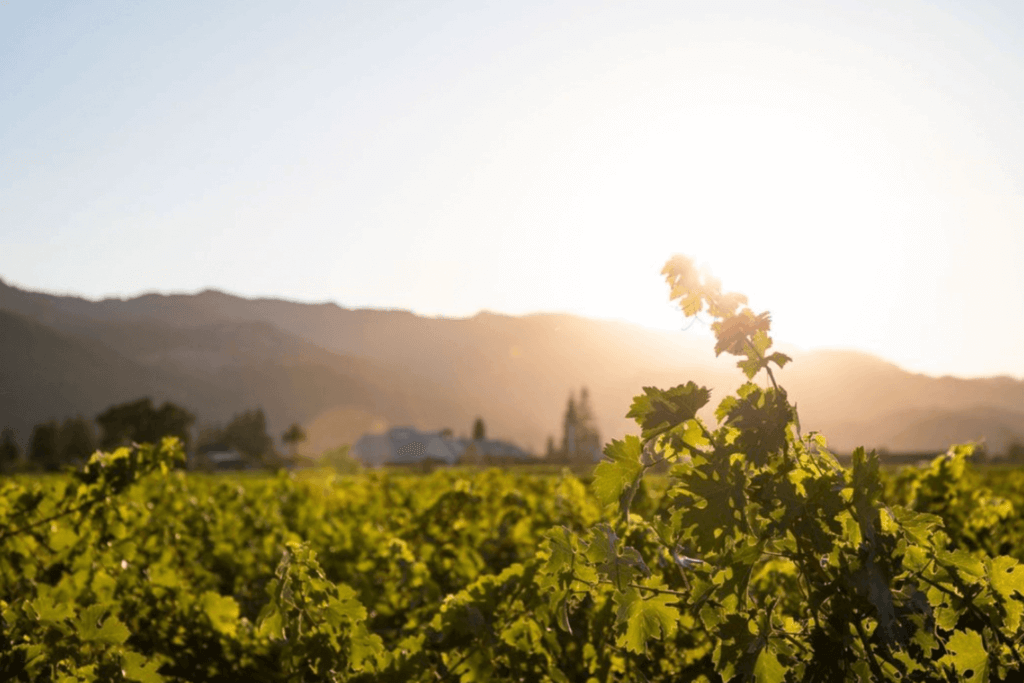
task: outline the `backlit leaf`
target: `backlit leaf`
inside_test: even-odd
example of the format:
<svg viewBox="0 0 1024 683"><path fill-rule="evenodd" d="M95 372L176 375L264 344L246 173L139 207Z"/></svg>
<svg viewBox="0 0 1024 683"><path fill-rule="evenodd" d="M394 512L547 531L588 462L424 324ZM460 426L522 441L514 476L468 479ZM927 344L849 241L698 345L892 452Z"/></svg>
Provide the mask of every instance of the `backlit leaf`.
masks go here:
<svg viewBox="0 0 1024 683"><path fill-rule="evenodd" d="M239 613L239 604L230 596L222 596L218 593L211 591L206 591L200 596L199 604L216 631L226 635L234 636L237 628Z"/></svg>
<svg viewBox="0 0 1024 683"><path fill-rule="evenodd" d="M635 397L627 417L634 418L642 430L642 439L646 441L695 417L697 412L710 400L710 390L691 381L668 390L662 390L652 387L644 387L644 394Z"/></svg>
<svg viewBox="0 0 1024 683"><path fill-rule="evenodd" d="M618 640L619 644L634 653L647 654L647 640L672 637L680 616L678 610L671 605L677 600L671 595L654 595L644 598L638 589L631 589L617 595L615 600L618 604L617 621L626 624L626 631Z"/></svg>
<svg viewBox="0 0 1024 683"><path fill-rule="evenodd" d="M942 658L943 663L952 665L965 681L972 683L987 683L989 676L989 666L988 657L981 635L975 631L956 631L946 643L946 648L949 653Z"/></svg>
<svg viewBox="0 0 1024 683"><path fill-rule="evenodd" d="M631 503L639 484L640 476L644 469L640 460L642 448L639 438L628 434L624 441L614 440L606 446L604 453L608 460L603 460L594 470L593 491L601 501L607 504L618 503L622 515L627 517Z"/></svg>

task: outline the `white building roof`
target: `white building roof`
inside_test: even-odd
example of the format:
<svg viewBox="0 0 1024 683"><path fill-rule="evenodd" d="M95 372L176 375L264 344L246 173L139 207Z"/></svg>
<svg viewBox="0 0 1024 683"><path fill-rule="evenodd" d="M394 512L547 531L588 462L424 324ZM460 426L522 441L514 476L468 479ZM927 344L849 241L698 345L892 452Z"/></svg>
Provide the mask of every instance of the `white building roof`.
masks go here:
<svg viewBox="0 0 1024 683"><path fill-rule="evenodd" d="M472 443L482 456L527 460L532 456L510 442L495 440L454 439L443 437L440 432L422 432L412 427L396 427L381 435L366 434L353 445L352 452L365 466L377 467L386 464L413 464L429 460L436 460L455 465Z"/></svg>

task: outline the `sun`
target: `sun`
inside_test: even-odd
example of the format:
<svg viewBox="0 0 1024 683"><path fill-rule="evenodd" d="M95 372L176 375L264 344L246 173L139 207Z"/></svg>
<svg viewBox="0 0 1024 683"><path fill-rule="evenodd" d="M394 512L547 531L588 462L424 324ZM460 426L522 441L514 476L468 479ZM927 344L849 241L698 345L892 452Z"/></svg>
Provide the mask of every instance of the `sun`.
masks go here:
<svg viewBox="0 0 1024 683"><path fill-rule="evenodd" d="M754 311L770 310L778 322L775 331L795 344L814 346L836 336L834 331L823 335L822 324L837 325L837 309L844 308L856 315L865 306L863 278L890 278L898 286L899 269L894 262L908 248L905 237L892 225L902 199L880 167L885 157L873 132L846 122L825 119L812 111L778 110L753 120L740 113L704 121L701 139L687 143L687 164L662 164L662 173L675 174L677 191L674 202L664 202L661 224L643 239L664 263L672 252L688 255L722 281L723 290L746 294ZM646 325L666 327L669 315L652 311ZM676 328L686 323L677 311ZM657 164L653 156L646 163Z"/></svg>

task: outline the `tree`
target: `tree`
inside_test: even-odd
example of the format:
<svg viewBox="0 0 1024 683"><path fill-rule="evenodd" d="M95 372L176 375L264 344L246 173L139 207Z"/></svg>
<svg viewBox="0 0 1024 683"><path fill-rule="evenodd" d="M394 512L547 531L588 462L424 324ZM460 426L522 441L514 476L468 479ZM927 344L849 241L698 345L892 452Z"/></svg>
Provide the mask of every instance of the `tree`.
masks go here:
<svg viewBox="0 0 1024 683"><path fill-rule="evenodd" d="M14 471L21 457L21 453L20 448L16 440L16 433L11 427L5 427L0 434L0 473L10 473Z"/></svg>
<svg viewBox="0 0 1024 683"><path fill-rule="evenodd" d="M81 416L65 419L60 428L57 440L57 450L58 460L62 463L67 464L77 461L87 461L96 449L96 440L92 423Z"/></svg>
<svg viewBox="0 0 1024 683"><path fill-rule="evenodd" d="M549 435L547 439L545 458L549 461L553 461L557 457L557 453L555 449L554 442L554 438Z"/></svg>
<svg viewBox="0 0 1024 683"><path fill-rule="evenodd" d="M177 436L182 442L184 449L188 450L191 441L190 429L196 417L183 408L166 401L159 409L155 409L150 398L146 397L135 401L110 407L96 418L102 432L100 447L105 450L111 450L133 443L149 443L158 444L164 436Z"/></svg>
<svg viewBox="0 0 1024 683"><path fill-rule="evenodd" d="M103 450L111 451L121 446L129 445L133 442L143 442L147 440L142 436L151 433L154 410L151 399L147 397L136 401L112 406L96 417L96 421L101 430L100 446Z"/></svg>
<svg viewBox="0 0 1024 683"><path fill-rule="evenodd" d="M563 421L563 436L561 454L563 458L571 460L576 451L578 422L578 414L574 397L570 391L567 407Z"/></svg>
<svg viewBox="0 0 1024 683"><path fill-rule="evenodd" d="M595 461L600 459L600 436L595 424L596 421L589 403L589 393L587 387L582 387L578 409L578 425L577 429L578 451L582 459L588 461Z"/></svg>
<svg viewBox="0 0 1024 683"><path fill-rule="evenodd" d="M196 418L193 414L181 407L166 401L155 414L154 424L153 443L158 443L164 436L176 436L181 440L183 448L187 453L191 440L191 427Z"/></svg>
<svg viewBox="0 0 1024 683"><path fill-rule="evenodd" d="M589 463L600 459L600 436L594 424L594 418L589 402L589 393L586 387L581 388L580 399L578 403L572 393L570 393L563 422L563 435L562 448L560 452L561 457L570 462L578 462Z"/></svg>
<svg viewBox="0 0 1024 683"><path fill-rule="evenodd" d="M474 441L480 441L485 439L485 426L482 418L478 417L473 424L472 437Z"/></svg>
<svg viewBox="0 0 1024 683"><path fill-rule="evenodd" d="M297 452L297 447L299 443L307 439L307 435L303 428L297 423L293 423L281 436L282 442L290 447L291 453L294 458Z"/></svg>
<svg viewBox="0 0 1024 683"><path fill-rule="evenodd" d="M1017 463L1024 462L1024 443L1017 441L1015 441L1007 447L1006 457L1009 461Z"/></svg>
<svg viewBox="0 0 1024 683"><path fill-rule="evenodd" d="M57 471L60 465L58 448L59 426L55 419L47 422L35 425L30 441L29 450L29 460L32 465L48 471Z"/></svg>
<svg viewBox="0 0 1024 683"><path fill-rule="evenodd" d="M265 464L276 457L273 447L273 441L267 433L266 421L262 408L236 415L224 430L224 439L226 444L251 460L261 464Z"/></svg>

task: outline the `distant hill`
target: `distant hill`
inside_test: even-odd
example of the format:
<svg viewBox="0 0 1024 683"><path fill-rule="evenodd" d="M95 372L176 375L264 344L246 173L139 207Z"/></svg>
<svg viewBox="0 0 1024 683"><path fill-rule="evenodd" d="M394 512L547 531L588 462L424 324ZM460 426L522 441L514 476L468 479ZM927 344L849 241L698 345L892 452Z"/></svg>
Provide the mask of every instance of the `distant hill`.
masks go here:
<svg viewBox="0 0 1024 683"><path fill-rule="evenodd" d="M270 428L275 436L293 421L307 423L321 414L344 409L365 414L364 420L335 436L349 442L364 432L367 426L424 422L437 423L459 414L459 406L410 373L393 371L373 361L343 357L287 334L266 323L226 323L177 328L150 321L130 322L97 320L58 313L61 330L43 325L23 316L0 310L0 424L14 427L25 443L34 423L79 414L92 418L110 405L148 395L158 402L170 400L197 414L199 424L224 423L243 410L261 406L267 414Z"/></svg>
<svg viewBox="0 0 1024 683"><path fill-rule="evenodd" d="M274 299L247 299L209 290L192 296L149 294L127 300L96 301L22 290L0 283L0 424L10 424L23 433L39 420L80 413L91 417L111 403L147 395L180 403L199 415L199 423L223 422L242 410L262 406L275 436L294 420L306 425L311 453L355 440L360 434L405 424L423 429L451 428L458 434L468 432L474 416L483 416L490 435L542 452L547 435L560 439L560 423L569 392L587 385L602 436L607 439L637 432L634 423L624 417L641 386L671 386L691 379L712 388L714 404L744 380L730 357L715 358L707 333L655 331L633 325L558 314L513 317L484 312L467 319L424 318L405 311L351 310L332 304L304 304ZM892 450L943 450L950 441L987 438L990 451L999 452L1015 439L1024 440L1024 382L1010 378L960 379L912 374L871 355L846 351L792 351L795 361L778 375L799 407L803 428L823 431L837 450L848 450L860 444Z"/></svg>
<svg viewBox="0 0 1024 683"><path fill-rule="evenodd" d="M14 427L26 442L32 425L40 421L83 414L91 418L107 406L123 397L150 393L174 397L184 384L177 377L157 367L150 367L134 362L102 344L57 331L25 317L0 310L0 424ZM214 387L202 386L197 393L210 392Z"/></svg>

